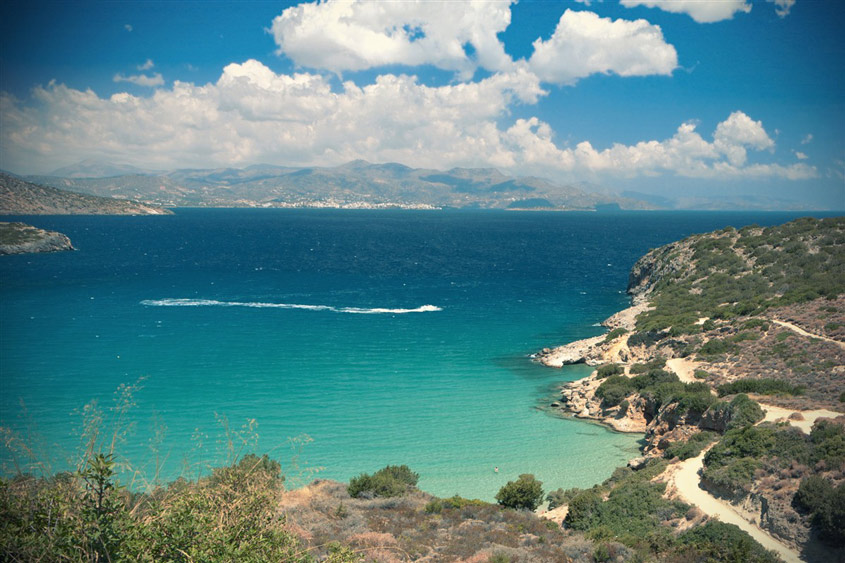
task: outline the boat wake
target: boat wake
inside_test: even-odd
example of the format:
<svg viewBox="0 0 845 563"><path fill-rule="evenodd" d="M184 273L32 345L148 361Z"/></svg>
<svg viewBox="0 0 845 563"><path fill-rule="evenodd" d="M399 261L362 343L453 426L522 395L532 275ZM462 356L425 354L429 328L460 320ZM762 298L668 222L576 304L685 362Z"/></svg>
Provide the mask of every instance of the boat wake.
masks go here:
<svg viewBox="0 0 845 563"><path fill-rule="evenodd" d="M225 301L202 299L193 299L169 298L168 299L148 300L142 300L140 305L156 307L235 307L258 308L293 309L319 311L352 314L400 314L434 312L441 311L441 308L433 305L425 305L415 308L375 308L339 307L324 305L293 304L285 303L249 302Z"/></svg>

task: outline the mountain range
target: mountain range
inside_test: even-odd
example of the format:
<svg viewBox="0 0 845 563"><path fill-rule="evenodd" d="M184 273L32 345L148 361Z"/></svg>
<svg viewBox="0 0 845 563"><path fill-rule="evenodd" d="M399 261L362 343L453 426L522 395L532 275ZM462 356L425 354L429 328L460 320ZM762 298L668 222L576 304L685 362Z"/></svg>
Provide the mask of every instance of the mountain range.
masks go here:
<svg viewBox="0 0 845 563"><path fill-rule="evenodd" d="M447 170L413 168L397 163L375 164L360 160L333 167L293 167L259 164L242 168L147 170L128 165L86 159L75 165L60 168L45 176L25 176L20 178L32 183L84 194L137 201L160 207L283 207L400 208L467 208L577 210L625 209L630 210L673 209L724 210L728 209L799 210L806 208L794 201L737 196L729 198L669 197L634 191L615 192L601 186L585 182L561 185L539 177L512 177L492 168L454 168Z"/></svg>
<svg viewBox="0 0 845 563"><path fill-rule="evenodd" d="M54 171L53 175L24 177L27 181L56 188L101 196L136 200L162 206L261 207L338 207L485 208L589 210L604 206L627 209L651 209L656 207L641 199L588 191L576 185L560 186L538 177L510 177L494 169L454 168L446 171L414 168L395 163L375 164L360 160L334 167L286 167L270 165L255 165L242 169L181 169L168 172L146 171L128 166L88 161Z"/></svg>

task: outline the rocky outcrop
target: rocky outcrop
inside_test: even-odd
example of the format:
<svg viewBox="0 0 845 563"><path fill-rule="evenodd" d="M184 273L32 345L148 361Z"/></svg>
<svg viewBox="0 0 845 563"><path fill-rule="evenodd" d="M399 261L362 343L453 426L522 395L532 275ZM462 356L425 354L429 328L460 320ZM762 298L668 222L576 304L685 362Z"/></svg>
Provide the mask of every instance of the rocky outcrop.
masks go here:
<svg viewBox="0 0 845 563"><path fill-rule="evenodd" d="M623 335L611 340L606 340L606 335L600 335L553 348L545 348L533 356L538 361L546 366L559 368L565 365L584 363L588 365L598 365L610 362L628 362L631 358L631 354L627 347L627 336ZM612 330L621 328L631 333L635 328L635 322L637 315L649 308L644 302L616 313L604 321L602 325Z"/></svg>
<svg viewBox="0 0 845 563"><path fill-rule="evenodd" d="M666 279L677 278L689 270L692 259L692 250L688 238L650 251L635 263L629 275L627 293L632 296L635 304L645 303L652 292L659 283Z"/></svg>
<svg viewBox="0 0 845 563"><path fill-rule="evenodd" d="M70 240L66 235L53 231L47 231L22 223L12 223L2 222L0 226L0 255L52 252L74 250Z"/></svg>

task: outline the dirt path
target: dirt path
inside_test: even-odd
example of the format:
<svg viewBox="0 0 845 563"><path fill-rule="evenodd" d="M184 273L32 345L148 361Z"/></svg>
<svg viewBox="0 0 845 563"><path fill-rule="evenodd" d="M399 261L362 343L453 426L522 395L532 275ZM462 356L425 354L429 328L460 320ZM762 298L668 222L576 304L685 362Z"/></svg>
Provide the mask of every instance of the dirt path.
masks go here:
<svg viewBox="0 0 845 563"><path fill-rule="evenodd" d="M845 349L845 343L839 341L831 338L811 333L789 322L772 319L774 323L789 329L798 334L808 337L827 341L836 344L841 348Z"/></svg>
<svg viewBox="0 0 845 563"><path fill-rule="evenodd" d="M745 531L767 549L777 552L786 563L802 562L799 552L768 534L755 524L748 521L730 504L714 497L700 487L698 473L702 468L705 451L697 457L689 459L679 463L677 468L670 477L668 486L670 490L674 489L682 500L697 507L708 516L717 518L723 522L733 524Z"/></svg>

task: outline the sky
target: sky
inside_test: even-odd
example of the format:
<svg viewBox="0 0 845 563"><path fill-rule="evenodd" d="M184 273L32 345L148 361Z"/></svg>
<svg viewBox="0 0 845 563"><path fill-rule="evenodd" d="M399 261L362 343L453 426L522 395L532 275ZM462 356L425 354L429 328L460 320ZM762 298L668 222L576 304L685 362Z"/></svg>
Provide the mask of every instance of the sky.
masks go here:
<svg viewBox="0 0 845 563"><path fill-rule="evenodd" d="M357 159L429 168L492 167L512 175L545 177L559 184L587 182L615 191L630 190L673 197L745 196L766 200L792 200L811 207L845 209L845 38L845 6L818 0L771 0L413 1L233 2L225 1L51 2L10 0L0 5L0 168L19 174L41 174L88 159L153 169L244 167L260 163L291 166L331 166Z"/></svg>

